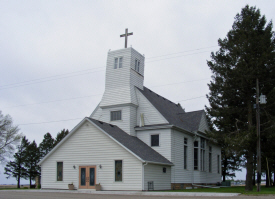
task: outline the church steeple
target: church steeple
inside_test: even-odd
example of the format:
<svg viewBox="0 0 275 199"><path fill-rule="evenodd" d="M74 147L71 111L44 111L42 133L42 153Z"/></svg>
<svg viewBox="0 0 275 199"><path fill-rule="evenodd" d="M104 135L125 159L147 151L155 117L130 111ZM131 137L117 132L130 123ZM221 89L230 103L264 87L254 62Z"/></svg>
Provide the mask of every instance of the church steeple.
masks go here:
<svg viewBox="0 0 275 199"><path fill-rule="evenodd" d="M131 47L129 48L125 48L120 50L110 51L109 50L106 67L106 71L105 90L104 95L100 104L100 107L105 108L103 107L113 106L121 104L129 104L137 106L137 101L135 91L135 86L143 90L144 72L144 56L139 53Z"/></svg>

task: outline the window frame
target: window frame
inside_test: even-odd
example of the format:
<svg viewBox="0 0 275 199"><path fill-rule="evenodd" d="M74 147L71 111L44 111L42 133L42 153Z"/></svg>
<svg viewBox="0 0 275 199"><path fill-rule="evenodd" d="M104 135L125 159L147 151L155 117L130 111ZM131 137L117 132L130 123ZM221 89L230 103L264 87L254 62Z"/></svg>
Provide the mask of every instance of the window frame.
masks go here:
<svg viewBox="0 0 275 199"><path fill-rule="evenodd" d="M209 146L209 173L212 173L212 146Z"/></svg>
<svg viewBox="0 0 275 199"><path fill-rule="evenodd" d="M184 164L183 162L184 169L187 169L187 165L188 155L188 138L184 137Z"/></svg>
<svg viewBox="0 0 275 199"><path fill-rule="evenodd" d="M151 141L150 139L151 143L151 147L159 147L160 145L160 134L152 134L150 135ZM153 145L153 141L152 136L158 136L158 145Z"/></svg>
<svg viewBox="0 0 275 199"><path fill-rule="evenodd" d="M199 170L199 145L198 141L194 141L194 165L193 169L197 171ZM195 158L195 153L197 156L196 160ZM197 142L197 146L196 147L195 142ZM195 166L195 159L197 162Z"/></svg>
<svg viewBox="0 0 275 199"><path fill-rule="evenodd" d="M217 155L217 173L221 174L220 173L220 155Z"/></svg>
<svg viewBox="0 0 275 199"><path fill-rule="evenodd" d="M116 160L114 160L114 182L119 183L119 182L123 182L123 159L119 159L121 160L118 159ZM117 161L121 161L121 180L119 181L116 180L116 163Z"/></svg>
<svg viewBox="0 0 275 199"><path fill-rule="evenodd" d="M63 170L64 171L63 167L64 169L64 165L63 161L57 161L56 164L56 181L59 182L63 182L64 178L63 180L64 177L63 172L64 174ZM58 164L61 163L62 163L62 168L61 166L62 170L61 173L62 171L61 176L61 180L58 179L59 176L58 173L59 175L58 170Z"/></svg>
<svg viewBox="0 0 275 199"><path fill-rule="evenodd" d="M206 142L205 138L200 138L200 150L201 148L200 152L201 151L200 158L200 162L201 164L200 163L201 169L199 170L204 171L205 171L205 150Z"/></svg>
<svg viewBox="0 0 275 199"><path fill-rule="evenodd" d="M135 59L135 71L139 73L140 73L140 60L139 59Z"/></svg>
<svg viewBox="0 0 275 199"><path fill-rule="evenodd" d="M111 123L113 121L121 121L122 119L122 110L114 110L110 111L110 119ZM113 119L112 115L113 117L112 113L113 114L117 112L117 113L120 112L120 119L115 118ZM118 115L113 116L116 117L118 117Z"/></svg>
<svg viewBox="0 0 275 199"><path fill-rule="evenodd" d="M121 57L114 57L114 69L122 68L123 66L123 56L119 56Z"/></svg>

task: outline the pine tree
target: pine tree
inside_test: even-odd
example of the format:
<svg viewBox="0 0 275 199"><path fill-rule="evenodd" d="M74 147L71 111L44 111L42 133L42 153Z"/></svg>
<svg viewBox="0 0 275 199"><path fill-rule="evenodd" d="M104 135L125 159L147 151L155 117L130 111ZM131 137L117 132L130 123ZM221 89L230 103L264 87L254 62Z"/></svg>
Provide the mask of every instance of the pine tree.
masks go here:
<svg viewBox="0 0 275 199"><path fill-rule="evenodd" d="M60 130L62 131L58 133L54 142L54 147L69 133L68 128L67 130L63 129L64 130Z"/></svg>
<svg viewBox="0 0 275 199"><path fill-rule="evenodd" d="M54 146L54 141L55 141L52 137L50 133L46 133L44 136L44 138L40 144L39 143L40 158L42 158L49 153Z"/></svg>
<svg viewBox="0 0 275 199"><path fill-rule="evenodd" d="M256 89L256 78L260 83L260 92L266 91L267 96L274 86L275 40L275 36L272 30L272 22L267 23L265 16L261 16L260 10L255 7L250 7L247 5L242 9L241 13L236 15L232 28L228 33L225 39L219 39L218 42L220 49L215 53L211 53L211 61L206 62L213 73L209 86L210 92L207 96L209 101L210 105L206 110L216 131L213 133L222 134L224 138L224 142L237 151L243 153L246 160L246 167L247 171L246 180L246 190L252 190L253 162L253 157L255 153L256 143L255 110L252 108L255 103Z"/></svg>
<svg viewBox="0 0 275 199"><path fill-rule="evenodd" d="M32 180L34 180L36 176L39 176L40 174L40 168L37 163L39 162L40 156L39 150L35 141L34 141L28 145L26 149L26 153L25 162L24 164L26 169L27 176L30 182L30 188L32 184Z"/></svg>
<svg viewBox="0 0 275 199"><path fill-rule="evenodd" d="M8 162L5 168L5 173L3 173L9 176L7 178L13 177L16 178L17 182L17 188L20 188L20 178L27 179L27 176L25 166L24 168L25 156L26 148L28 144L28 139L27 141L26 137L23 137L21 141L21 144L17 146L17 151L13 157L14 157L14 161L12 161Z"/></svg>

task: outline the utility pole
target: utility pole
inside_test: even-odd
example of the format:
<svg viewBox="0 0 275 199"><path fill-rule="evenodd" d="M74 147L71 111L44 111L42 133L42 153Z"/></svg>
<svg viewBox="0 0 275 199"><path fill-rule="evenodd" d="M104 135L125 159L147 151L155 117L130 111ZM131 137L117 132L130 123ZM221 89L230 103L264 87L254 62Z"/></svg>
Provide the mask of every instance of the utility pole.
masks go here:
<svg viewBox="0 0 275 199"><path fill-rule="evenodd" d="M260 136L260 115L259 98L259 81L257 77L256 82L256 112L257 130L257 191L260 192L261 190L261 153Z"/></svg>

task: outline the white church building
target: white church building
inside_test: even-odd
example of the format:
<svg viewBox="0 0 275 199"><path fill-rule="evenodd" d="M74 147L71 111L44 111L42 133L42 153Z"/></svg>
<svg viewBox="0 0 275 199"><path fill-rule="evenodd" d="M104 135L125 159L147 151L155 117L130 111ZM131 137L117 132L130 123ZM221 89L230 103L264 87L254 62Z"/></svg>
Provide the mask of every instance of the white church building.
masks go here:
<svg viewBox="0 0 275 199"><path fill-rule="evenodd" d="M74 183L74 189L95 189L95 184L100 184L103 190L164 190L184 188L193 184L215 184L221 181L221 148L207 139L205 132L208 128L205 112L202 110L190 112L186 112L182 107L159 95L143 85L144 79L144 56L131 47L108 52L106 71L105 91L101 101L90 116L85 118L71 130L69 134L38 163L41 167L41 189L68 189L68 184Z"/></svg>

